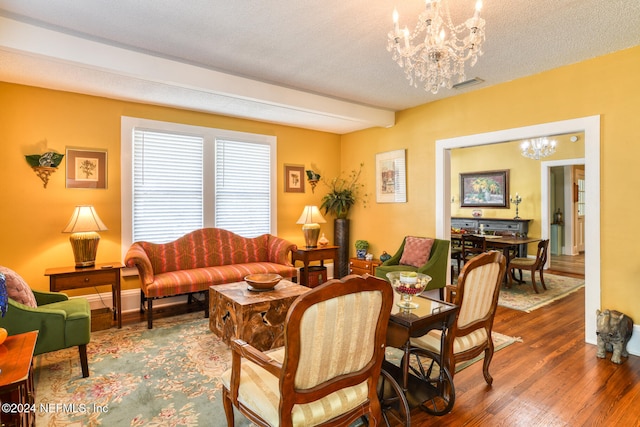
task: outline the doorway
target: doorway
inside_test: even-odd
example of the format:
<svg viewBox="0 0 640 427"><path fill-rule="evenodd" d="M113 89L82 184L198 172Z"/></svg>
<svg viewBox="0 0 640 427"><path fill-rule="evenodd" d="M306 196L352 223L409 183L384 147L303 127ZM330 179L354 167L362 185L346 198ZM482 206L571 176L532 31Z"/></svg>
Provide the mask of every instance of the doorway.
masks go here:
<svg viewBox="0 0 640 427"><path fill-rule="evenodd" d="M600 306L600 167L600 116L591 116L582 118L555 122L440 140L436 141L435 199L436 203L436 237L449 240L451 235L451 150L458 148L494 144L503 142L537 137L541 135L551 135L575 132L584 132L585 138L585 244L586 248L585 265L585 313L594 313ZM585 342L596 344L595 322L590 321L592 316L585 316ZM549 210L541 209L541 224L550 224ZM542 227L542 239L549 238L549 229Z"/></svg>
<svg viewBox="0 0 640 427"><path fill-rule="evenodd" d="M550 244L549 249L549 256L546 268L553 274L561 274L565 273L577 277L584 277L585 259L585 216L586 212L585 197L585 158L541 162L541 194L548 194L547 200L542 199L542 209L548 210L550 223L542 226L549 231Z"/></svg>

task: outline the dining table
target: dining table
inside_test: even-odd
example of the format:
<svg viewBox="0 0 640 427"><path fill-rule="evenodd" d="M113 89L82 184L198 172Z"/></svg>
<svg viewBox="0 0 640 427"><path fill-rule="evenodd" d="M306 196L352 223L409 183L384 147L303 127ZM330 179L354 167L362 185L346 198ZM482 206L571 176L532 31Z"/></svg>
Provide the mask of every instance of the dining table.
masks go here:
<svg viewBox="0 0 640 427"><path fill-rule="evenodd" d="M509 251L513 248L517 248L519 257L527 257L526 244L538 242L542 240L540 237L522 236L493 235L489 234L473 234L477 236L485 237L486 244L487 248L491 249L502 250L508 261L509 259ZM457 234L451 234L451 240L456 242L456 240L461 242L462 238L462 234L455 233Z"/></svg>

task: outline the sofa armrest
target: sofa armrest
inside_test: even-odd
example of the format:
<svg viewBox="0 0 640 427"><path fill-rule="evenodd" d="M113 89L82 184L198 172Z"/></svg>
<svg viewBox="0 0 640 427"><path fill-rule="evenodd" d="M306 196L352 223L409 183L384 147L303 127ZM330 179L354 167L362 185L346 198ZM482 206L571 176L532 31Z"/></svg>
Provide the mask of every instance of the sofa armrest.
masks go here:
<svg viewBox="0 0 640 427"><path fill-rule="evenodd" d="M154 274L152 265L147 253L139 243L134 243L126 253L124 262L127 267L136 267L138 271L141 283L145 285L151 284L154 280Z"/></svg>
<svg viewBox="0 0 640 427"><path fill-rule="evenodd" d="M40 291L32 290L36 300L38 306L40 306L57 302L64 301L68 300L68 296L66 294L58 292L52 292Z"/></svg>
<svg viewBox="0 0 640 427"><path fill-rule="evenodd" d="M269 235L267 245L268 257L268 261L271 262L288 266L294 266L291 262L291 252L297 250L297 246L290 242L277 236Z"/></svg>

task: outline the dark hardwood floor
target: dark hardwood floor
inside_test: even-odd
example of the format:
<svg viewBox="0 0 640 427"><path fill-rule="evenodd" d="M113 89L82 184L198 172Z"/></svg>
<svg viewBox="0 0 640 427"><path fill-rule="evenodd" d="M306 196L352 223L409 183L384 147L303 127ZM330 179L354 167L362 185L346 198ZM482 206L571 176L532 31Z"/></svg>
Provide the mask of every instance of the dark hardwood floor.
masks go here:
<svg viewBox="0 0 640 427"><path fill-rule="evenodd" d="M557 302L529 313L499 307L494 324L494 330L508 335L521 337L524 342L514 344L495 353L490 368L494 381L491 387L484 382L481 363L477 363L455 375L456 400L452 413L439 417L433 417L418 409L412 411L412 426L635 426L640 426L640 357L631 356L620 366L596 357L596 346L584 343L584 289ZM595 319L596 314L587 314Z"/></svg>
<svg viewBox="0 0 640 427"><path fill-rule="evenodd" d="M495 353L490 368L494 381L490 388L483 379L481 361L455 375L456 401L451 413L436 418L417 408L412 411L412 426L527 426L640 426L640 356L631 356L621 365L610 363L610 352L607 359L597 359L595 346L584 343L584 288L557 302L529 313L498 307L494 328L497 332L522 338L523 342L514 344ZM156 316L173 315L187 311L187 305L158 310ZM144 318L136 312L123 315L123 323L143 322ZM594 322L596 313L588 313ZM580 274L565 274L580 278Z"/></svg>

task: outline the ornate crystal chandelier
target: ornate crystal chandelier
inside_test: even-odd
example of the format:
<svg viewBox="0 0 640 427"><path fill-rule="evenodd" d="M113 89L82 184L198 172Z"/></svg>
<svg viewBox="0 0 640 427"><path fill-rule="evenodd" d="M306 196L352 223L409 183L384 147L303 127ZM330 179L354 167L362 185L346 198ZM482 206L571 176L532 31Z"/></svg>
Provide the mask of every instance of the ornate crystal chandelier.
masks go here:
<svg viewBox="0 0 640 427"><path fill-rule="evenodd" d="M485 22L479 15L482 4L481 0L477 1L474 15L462 24L455 26L452 22L449 10L448 0L426 0L426 9L419 15L417 24L414 31L410 33L406 26L403 30L399 30L397 9L393 13L394 29L389 32L387 50L392 53L392 58L403 68L411 85L417 87L419 82L424 82L424 89L433 93L437 93L440 87L452 88L453 84L452 79L457 76L457 84L465 81L464 66L466 61L470 60L471 66L475 65L479 56L483 54L482 45L485 40L485 34L484 30Z"/></svg>
<svg viewBox="0 0 640 427"><path fill-rule="evenodd" d="M545 137L522 141L521 147L521 154L525 157L533 159L538 160L543 157L549 156L555 152L557 142L554 140L549 140Z"/></svg>

